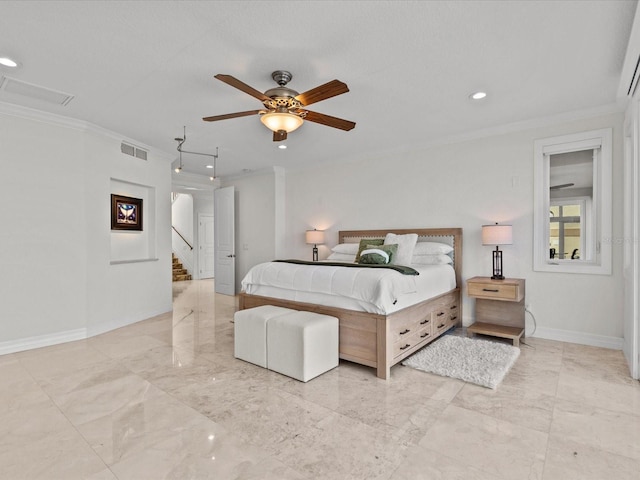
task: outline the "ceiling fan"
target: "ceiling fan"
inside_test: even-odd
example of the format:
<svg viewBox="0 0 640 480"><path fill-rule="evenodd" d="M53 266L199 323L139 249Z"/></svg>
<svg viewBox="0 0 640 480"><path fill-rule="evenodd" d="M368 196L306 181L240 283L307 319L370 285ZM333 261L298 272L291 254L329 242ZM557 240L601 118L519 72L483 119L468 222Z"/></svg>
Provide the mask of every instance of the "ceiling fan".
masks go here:
<svg viewBox="0 0 640 480"><path fill-rule="evenodd" d="M256 98L262 102L265 108L261 109L214 116L204 117L203 120L210 122L259 114L263 124L273 131L273 142L284 141L288 134L302 125L304 120L347 131L353 129L356 124L347 120L307 110L306 106L350 91L346 84L338 80L331 81L300 94L286 86L293 76L289 71L277 70L272 73L272 78L279 86L262 93L232 76L218 73L215 78Z"/></svg>
<svg viewBox="0 0 640 480"><path fill-rule="evenodd" d="M575 185L574 183L564 183L566 184L562 184L551 186L550 187L551 190L566 188L571 187Z"/></svg>

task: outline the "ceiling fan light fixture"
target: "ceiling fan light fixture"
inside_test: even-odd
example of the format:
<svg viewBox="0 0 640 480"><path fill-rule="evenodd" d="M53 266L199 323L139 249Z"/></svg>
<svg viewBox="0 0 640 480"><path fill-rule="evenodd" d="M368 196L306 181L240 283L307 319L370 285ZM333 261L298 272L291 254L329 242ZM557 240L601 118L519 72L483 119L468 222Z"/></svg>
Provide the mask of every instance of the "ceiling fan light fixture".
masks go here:
<svg viewBox="0 0 640 480"><path fill-rule="evenodd" d="M301 117L287 112L271 112L262 115L260 119L263 124L272 131L277 132L282 130L289 133L300 127L304 122Z"/></svg>

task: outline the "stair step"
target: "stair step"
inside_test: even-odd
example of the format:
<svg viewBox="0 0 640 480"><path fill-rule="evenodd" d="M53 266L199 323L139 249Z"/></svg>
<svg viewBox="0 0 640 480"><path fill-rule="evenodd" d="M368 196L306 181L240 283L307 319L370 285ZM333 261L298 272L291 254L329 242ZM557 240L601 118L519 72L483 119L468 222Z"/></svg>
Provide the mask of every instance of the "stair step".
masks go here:
<svg viewBox="0 0 640 480"><path fill-rule="evenodd" d="M181 281L192 280L192 276L188 272L188 271L183 265L178 257L172 252L172 281Z"/></svg>
<svg viewBox="0 0 640 480"><path fill-rule="evenodd" d="M177 275L173 275L173 281L182 281L191 280L192 278L190 274L179 274Z"/></svg>

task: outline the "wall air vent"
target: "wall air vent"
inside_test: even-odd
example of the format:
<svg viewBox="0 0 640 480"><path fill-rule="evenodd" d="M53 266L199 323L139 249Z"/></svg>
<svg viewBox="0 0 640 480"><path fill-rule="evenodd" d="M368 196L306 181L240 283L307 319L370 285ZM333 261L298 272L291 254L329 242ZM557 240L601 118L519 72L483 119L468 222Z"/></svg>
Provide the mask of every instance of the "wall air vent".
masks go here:
<svg viewBox="0 0 640 480"><path fill-rule="evenodd" d="M58 105L67 106L74 97L74 95L69 94L44 87L29 83L6 76L2 76L0 79L0 91L4 91L8 93L16 94Z"/></svg>
<svg viewBox="0 0 640 480"><path fill-rule="evenodd" d="M135 156L138 158L146 161L147 159L147 152L144 150L137 148L135 150Z"/></svg>
<svg viewBox="0 0 640 480"><path fill-rule="evenodd" d="M147 159L147 151L129 144L122 142L121 145L121 152L127 155L133 156L146 161Z"/></svg>

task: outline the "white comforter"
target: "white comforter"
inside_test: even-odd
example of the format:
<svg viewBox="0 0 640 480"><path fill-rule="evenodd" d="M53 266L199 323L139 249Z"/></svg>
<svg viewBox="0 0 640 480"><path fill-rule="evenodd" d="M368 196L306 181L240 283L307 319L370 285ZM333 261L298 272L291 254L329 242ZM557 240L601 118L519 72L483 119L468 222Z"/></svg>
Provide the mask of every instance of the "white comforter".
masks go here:
<svg viewBox="0 0 640 480"><path fill-rule="evenodd" d="M242 281L242 288L246 293L354 309L375 313L386 314L420 301L446 292L455 287L455 275L452 267L448 265L411 266L420 272L420 276L404 275L391 269L371 268L356 268L315 265L301 265L278 262L270 262L257 265L251 269Z"/></svg>

